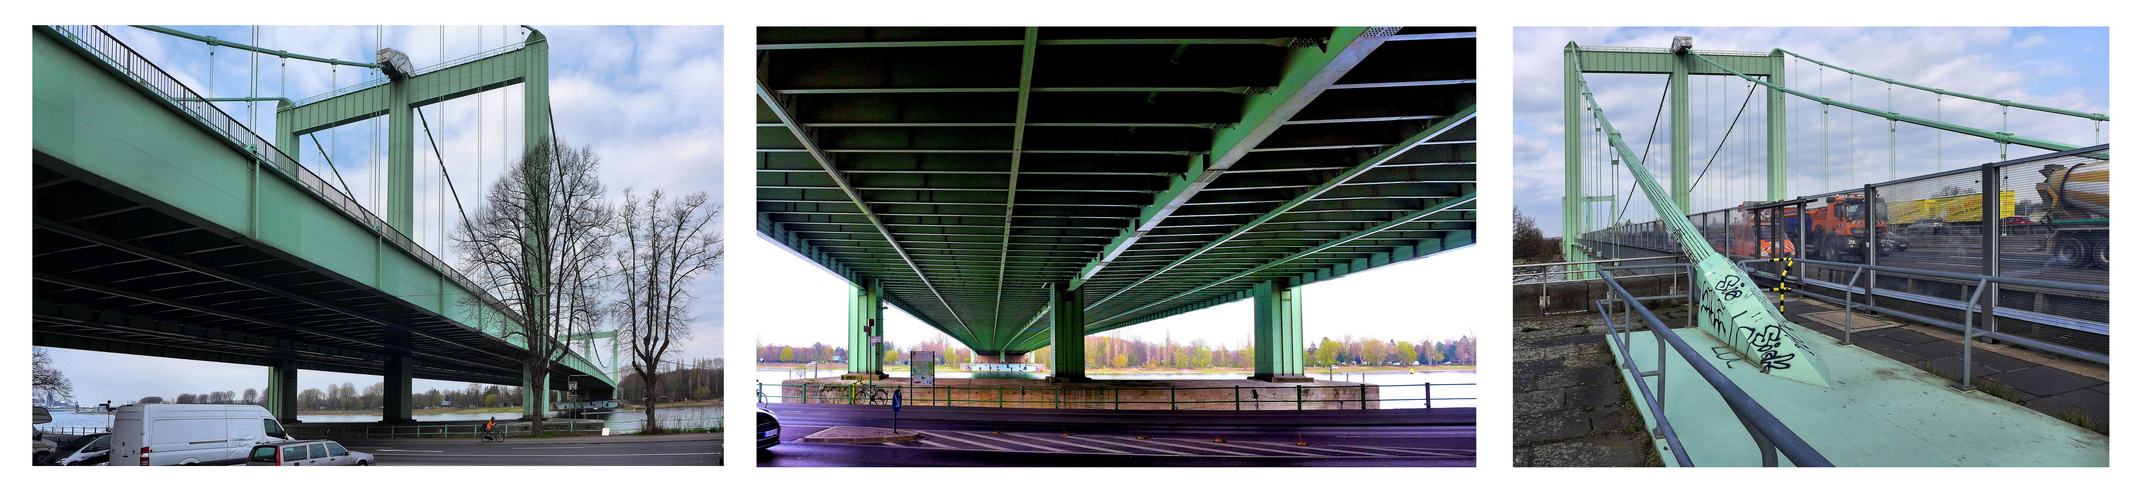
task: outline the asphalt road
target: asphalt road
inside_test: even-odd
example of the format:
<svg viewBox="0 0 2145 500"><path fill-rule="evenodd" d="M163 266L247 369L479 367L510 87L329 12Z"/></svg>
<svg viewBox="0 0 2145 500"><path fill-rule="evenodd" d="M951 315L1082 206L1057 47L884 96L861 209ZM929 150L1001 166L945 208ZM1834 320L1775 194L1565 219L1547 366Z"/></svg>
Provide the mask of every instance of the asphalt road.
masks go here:
<svg viewBox="0 0 2145 500"><path fill-rule="evenodd" d="M783 443L757 455L760 466L1252 466L1256 467L1311 466L1364 467L1474 466L1475 462L1475 427L1471 424L1419 424L1384 422L1374 425L1319 425L1301 423L1315 418L1318 412L1241 412L1232 417L1200 416L1207 424L1164 422L1153 424L1121 423L1079 423L1063 417L1052 423L1017 422L1032 419L1034 411L1005 411L999 419L986 415L975 420L903 419L897 425L902 430L918 430L929 436L921 441L886 444L837 444L803 443L797 439L832 426L897 427L884 407L849 407L829 405L775 405L774 411L784 421ZM1263 425L1262 420L1288 422ZM968 410L963 415L987 413Z"/></svg>
<svg viewBox="0 0 2145 500"><path fill-rule="evenodd" d="M384 439L370 440L348 439L338 441L350 449L377 455L381 466L426 465L503 465L507 466L558 465L630 465L634 466L667 465L717 466L722 464L722 437L711 434L667 436L633 436L519 439L511 438L500 444L486 444L470 439Z"/></svg>

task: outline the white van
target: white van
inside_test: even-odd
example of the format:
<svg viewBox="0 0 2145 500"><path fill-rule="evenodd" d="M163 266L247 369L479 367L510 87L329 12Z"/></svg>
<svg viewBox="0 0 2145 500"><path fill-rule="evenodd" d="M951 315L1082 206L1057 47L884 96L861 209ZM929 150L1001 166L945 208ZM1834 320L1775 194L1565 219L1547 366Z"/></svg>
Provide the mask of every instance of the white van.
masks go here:
<svg viewBox="0 0 2145 500"><path fill-rule="evenodd" d="M242 465L255 445L291 439L278 422L264 407L248 405L165 404L139 404L122 406L115 411L109 466L183 465Z"/></svg>

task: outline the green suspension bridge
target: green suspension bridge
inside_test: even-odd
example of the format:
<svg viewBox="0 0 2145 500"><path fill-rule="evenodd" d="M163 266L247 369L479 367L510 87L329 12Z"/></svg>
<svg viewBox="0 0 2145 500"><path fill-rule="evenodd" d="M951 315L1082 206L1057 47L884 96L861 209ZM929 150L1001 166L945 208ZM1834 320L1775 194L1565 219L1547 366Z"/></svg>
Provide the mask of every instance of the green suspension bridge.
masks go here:
<svg viewBox="0 0 2145 500"><path fill-rule="evenodd" d="M1476 238L1475 34L1465 28L899 28L837 29L763 28L758 33L757 232L851 283L848 372L852 378L884 378L875 326L885 306L901 309L971 348L988 361L1016 363L1051 345L1055 380L1084 380L1083 336L1245 299L1255 303L1255 379L1305 382L1300 287L1472 244Z"/></svg>
<svg viewBox="0 0 2145 500"><path fill-rule="evenodd" d="M266 406L284 420L296 419L297 369L384 376L386 421L410 421L412 378L523 386L525 415L547 411L551 392L572 385L599 399L616 385L607 364L599 363L589 342L602 335L571 336L564 354L531 373L524 363L529 319L517 312L519 299L466 276L419 242L417 179L431 178L439 209L432 233L442 239L447 222L447 160L439 151L447 116L425 116L421 108L507 87L520 87L522 145L550 143L549 44L540 31L449 61L442 41L440 64L414 69L405 54L384 46L364 63L298 54L152 26L143 30L201 42L212 56L219 49L291 63L330 65L339 80L352 71L370 79L311 98L263 95L257 70L245 97L217 96L158 66L101 26L37 26L33 38L33 344L41 346L271 367ZM374 200L360 202L319 136L349 124L370 124ZM275 103L273 131L262 137L256 114L236 119L216 102ZM420 171L421 155L439 161L438 178ZM310 148L325 165L300 165ZM215 88L213 63L205 87Z"/></svg>
<svg viewBox="0 0 2145 500"><path fill-rule="evenodd" d="M2010 129L2013 112L2038 114L2096 142L2104 140L2107 115L1981 97L1872 75L1776 49L1768 53L1697 50L1689 37L1676 37L1666 49L1567 46L1563 49L1565 194L1563 215L1564 276L1608 283L1585 304L1609 323L1608 342L1663 460L1673 465L1776 465L1782 457L1798 465L2105 465L2107 437L1984 393L1972 340L1978 337L2089 362L2107 363L2108 146L2033 138ZM1900 363L1897 339L1858 333L1852 314L1823 331L1789 319L1814 313L1786 299L1792 293L1964 333L1945 358L1924 363L1926 375ZM1664 158L1652 156L1660 118L1641 144L1629 121L1612 124L1588 79L1590 75L1665 75L1657 117L1668 120ZM1894 89L1947 99L1991 106L2001 121L1996 130L1964 125L1894 108ZM1686 328L1669 328L1641 300L1684 299ZM1860 143L1851 128L1866 120L1887 136L1880 146ZM1900 175L1902 142L1911 165L1934 165L1930 172ZM1788 72L1791 65L1815 68L1818 89L1797 86L1808 75ZM1827 78L1846 79L1846 96L1822 90ZM1549 271L1541 286L1544 310L1550 308ZM1854 97L1856 87L1882 88L1882 95ZM1850 129L1843 144L1834 144L1834 126ZM1626 279L1646 274L1663 279L1644 283ZM1945 384L1965 392L1930 391ZM1883 156L1857 149L1885 147ZM1810 128L1820 137L1795 137Z"/></svg>

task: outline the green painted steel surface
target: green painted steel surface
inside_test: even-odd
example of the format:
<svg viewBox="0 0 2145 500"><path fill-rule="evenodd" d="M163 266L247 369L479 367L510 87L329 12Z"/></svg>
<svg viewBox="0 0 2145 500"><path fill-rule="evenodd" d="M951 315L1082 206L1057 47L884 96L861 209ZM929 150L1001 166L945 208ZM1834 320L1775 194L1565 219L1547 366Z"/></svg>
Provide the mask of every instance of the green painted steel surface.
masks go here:
<svg viewBox="0 0 2145 500"><path fill-rule="evenodd" d="M1086 363L1084 338L1088 331L1083 309L1082 291L1064 284L1051 284L1049 289L1051 294L1051 306L1049 310L1052 319L1050 335L1052 349L1052 379L1059 381L1081 381L1086 379L1085 373Z"/></svg>
<svg viewBox="0 0 2145 500"><path fill-rule="evenodd" d="M2106 466L2109 462L2109 437L1981 392L1960 392L1947 387L1953 382L1864 349L1822 341L1811 344L1812 352L1826 359L1837 386L1819 387L1760 374L1739 358L1709 360L1719 370L1835 465L1895 467L1953 466L1984 467L2056 466L2071 467ZM1715 390L1680 356L1667 355L1665 412L1696 466L1758 466L1760 455L1751 436ZM1630 332L1632 356L1641 370L1653 370L1658 355L1652 331ZM1728 348L1713 337L1693 329L1677 329L1673 332L1701 352ZM1827 336L1793 325L1798 334L1823 339ZM1649 412L1641 412L1648 429L1659 428ZM1665 441L1656 436L1654 444L1666 456ZM1638 393L1627 373L1626 389ZM1633 362L1619 357L1619 366Z"/></svg>
<svg viewBox="0 0 2145 500"><path fill-rule="evenodd" d="M1767 373L1823 387L1831 384L1822 360L1812 355L1798 332L1809 333L1784 319L1750 277L1726 258L1716 253L1691 224L1686 213L1674 204L1673 198L1655 182L1649 171L1631 150L1589 92L1582 90L1582 94L1608 140L1664 223L1671 236L1681 241L1686 255L1696 267L1692 283L1699 290L1696 317L1700 328L1731 346L1748 363Z"/></svg>
<svg viewBox="0 0 2145 500"><path fill-rule="evenodd" d="M1254 378L1268 380L1280 377L1303 376L1305 368L1305 349L1294 347L1304 345L1302 288L1289 286L1284 282L1266 282L1255 285L1252 290L1254 314Z"/></svg>
<svg viewBox="0 0 2145 500"><path fill-rule="evenodd" d="M849 329L846 337L849 355L848 367L850 374L885 376L882 344L870 341L872 336L883 335L884 324L883 313L883 289L877 280L867 280L867 286L850 285L848 292L848 306Z"/></svg>
<svg viewBox="0 0 2145 500"><path fill-rule="evenodd" d="M762 28L757 170L759 233L853 283L882 279L888 302L984 354L1023 354L1054 342L1049 288L1054 283L1079 292L1086 332L1097 332L1247 298L1253 283L1283 279L1295 287L1473 243L1474 136L1472 33L1411 28L1053 28ZM1282 40L1278 43L1206 44L1195 40Z"/></svg>
<svg viewBox="0 0 2145 500"><path fill-rule="evenodd" d="M162 72L140 61L130 71L113 66L104 55L76 43L67 32L41 27L33 42L33 149L59 172L127 198L150 200L150 207L172 214L228 241L265 252L342 282L371 289L406 306L451 321L458 330L483 331L500 346L524 347L519 339L498 339L500 330L517 328L488 306L462 306L460 300L477 295L395 231L364 222L373 219L354 203L337 207L349 197L325 185L300 180L319 180L274 149L243 146L241 137L254 137L247 144L265 144L241 127L223 131L190 115L179 100L151 87ZM275 359L133 343L83 342L39 334L36 339L73 348L154 352L196 359L255 364L275 364ZM339 346L314 346L306 341L261 341L309 351L340 352L340 356L376 366L385 358ZM40 281L143 300L159 300L151 295L72 281L64 276L40 272ZM74 238L100 239L96 233L40 218L40 227ZM614 385L606 373L575 354L563 366ZM94 310L80 316L64 303L38 309L71 318L95 319ZM305 368L352 372L353 366L307 362ZM144 252L127 241L105 241L129 252Z"/></svg>

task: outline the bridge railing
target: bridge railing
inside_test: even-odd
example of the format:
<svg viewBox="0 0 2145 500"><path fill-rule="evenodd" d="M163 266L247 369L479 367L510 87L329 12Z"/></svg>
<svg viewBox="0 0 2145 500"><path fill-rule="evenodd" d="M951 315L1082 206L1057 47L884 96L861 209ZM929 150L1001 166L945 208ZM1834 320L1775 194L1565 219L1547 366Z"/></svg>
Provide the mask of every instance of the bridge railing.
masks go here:
<svg viewBox="0 0 2145 500"><path fill-rule="evenodd" d="M893 390L902 390L904 406L919 406L1134 410L1268 410L1438 408L1440 402L1474 401L1476 397L1441 394L1437 387L1475 387L1474 383L1424 383L1418 384L1337 384L1284 386L1130 387L1071 388L1067 387L981 387L889 385L862 383L834 384L778 384L758 383L758 402L854 405L891 405ZM1424 397L1383 397L1385 391L1412 391L1420 389ZM1441 407L1464 407L1473 405L1447 404ZM771 395L766 392L771 388L777 392Z"/></svg>
<svg viewBox="0 0 2145 500"><path fill-rule="evenodd" d="M354 198L311 171L216 106L100 27L92 25L50 26L56 32L80 46L116 71L162 98L167 104L195 119L196 123L230 141L252 154L261 162L295 181L326 203L379 234L382 238L444 275L516 325L526 324L525 320L504 302L490 295L488 291L367 209ZM507 50L521 46L517 44L493 50ZM580 364L594 368L583 359Z"/></svg>
<svg viewBox="0 0 2145 500"><path fill-rule="evenodd" d="M1757 444L1763 466L1778 466L1778 457L1784 455L1798 467L1832 466L1829 462L1712 364L1710 357L1701 354L1673 332L1616 281L1606 270L1596 270L1597 275L1616 293L1616 299L1596 302L1596 307L1614 340L1610 343L1624 361L1623 367L1637 389L1639 399L1658 426L1652 433L1666 441L1674 458L1680 466L1689 467L1694 465L1666 412L1668 353L1673 350L1717 391ZM1642 371L1631 347L1632 317L1634 313L1654 335L1656 355L1652 369ZM1623 306L1624 321L1620 324L1614 320L1610 311L1617 303ZM1651 386L1646 383L1649 376L1654 380Z"/></svg>
<svg viewBox="0 0 2145 500"><path fill-rule="evenodd" d="M1971 308L1995 310L1977 327L1984 331L2000 331L2041 343L2106 355L2109 338L2109 295L2065 287L1992 282L1976 297L1976 280L1951 280L1883 269L1917 270L2103 287L2108 284L2111 251L2108 172L2105 145L1865 185L1861 188L1805 196L1789 200L1692 214L1691 221L1714 250L1735 259L1795 257L1795 272L1805 285L1827 289L1818 296L1834 296L1856 283L1876 289L1862 298L1866 304L1925 317L1953 317ZM1614 258L1653 253L1681 253L1676 241L1655 221L1586 232L1581 238L1599 257ZM1880 267L1864 268L1833 264L1849 262ZM1784 263L1759 265L1777 271Z"/></svg>
<svg viewBox="0 0 2145 500"><path fill-rule="evenodd" d="M412 438L477 438L483 433L483 423L450 423L428 424L419 423L392 425L340 425L313 427L295 427L291 429L292 437L298 439L336 439L359 438L373 439ZM503 422L499 424L507 437L534 436L541 434L562 435L601 435L608 429L609 434L630 434L642 431L647 423L640 418L629 422L547 421L540 430L531 422ZM721 432L725 426L723 416L698 418L659 418L656 425L665 432Z"/></svg>

